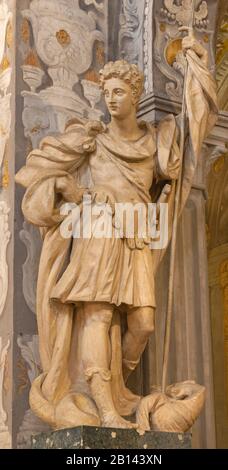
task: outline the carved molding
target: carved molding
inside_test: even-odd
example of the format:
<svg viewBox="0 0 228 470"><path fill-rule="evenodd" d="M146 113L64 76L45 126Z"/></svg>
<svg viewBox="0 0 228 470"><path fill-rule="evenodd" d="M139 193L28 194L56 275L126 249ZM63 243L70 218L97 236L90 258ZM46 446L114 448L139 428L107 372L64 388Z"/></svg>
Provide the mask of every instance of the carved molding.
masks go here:
<svg viewBox="0 0 228 470"><path fill-rule="evenodd" d="M10 344L10 340L8 340L5 346L3 346L3 342L1 336L0 339L0 448L2 449L6 449L11 447L11 437L9 433L8 427L6 423L7 421L7 414L4 408L3 400L4 380L4 379L6 360L7 355Z"/></svg>
<svg viewBox="0 0 228 470"><path fill-rule="evenodd" d="M152 72L153 68L153 49L152 45L153 41L153 15L154 1L146 0L145 8L144 29L144 63L145 85L145 90L147 94L153 91L153 76Z"/></svg>
<svg viewBox="0 0 228 470"><path fill-rule="evenodd" d="M1 239L0 248L0 316L2 315L6 300L8 291L8 275L7 252L7 247L9 243L10 238L10 234L8 221L9 215L10 210L7 205L5 201L0 201L0 241Z"/></svg>
<svg viewBox="0 0 228 470"><path fill-rule="evenodd" d="M40 255L41 249L42 244L40 234L37 228L25 221L23 224L23 230L21 230L19 235L21 240L24 244L26 248L27 254L25 262L22 267L23 275L23 293L27 304L30 309L33 313L36 313L36 289L38 272Z"/></svg>

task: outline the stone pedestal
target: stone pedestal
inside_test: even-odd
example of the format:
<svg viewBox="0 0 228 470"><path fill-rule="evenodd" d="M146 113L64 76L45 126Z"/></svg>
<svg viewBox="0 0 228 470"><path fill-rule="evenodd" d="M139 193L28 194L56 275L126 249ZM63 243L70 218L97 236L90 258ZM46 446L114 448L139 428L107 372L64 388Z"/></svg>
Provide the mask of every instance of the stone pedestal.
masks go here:
<svg viewBox="0 0 228 470"><path fill-rule="evenodd" d="M191 449L191 434L166 433L162 432L145 432L142 436L135 430L107 428L81 426L75 428L62 430L49 433L42 433L32 438L32 448L35 449Z"/></svg>

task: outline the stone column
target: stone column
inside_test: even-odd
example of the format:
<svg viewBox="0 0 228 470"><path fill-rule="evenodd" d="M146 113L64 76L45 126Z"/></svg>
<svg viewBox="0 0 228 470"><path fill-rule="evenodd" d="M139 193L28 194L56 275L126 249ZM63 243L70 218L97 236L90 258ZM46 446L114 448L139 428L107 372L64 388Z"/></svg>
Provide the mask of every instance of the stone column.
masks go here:
<svg viewBox="0 0 228 470"><path fill-rule="evenodd" d="M175 274L173 321L168 383L173 383L190 379L206 386L206 402L204 411L193 428L193 447L202 448L215 448L214 398L213 393L213 376L211 342L211 331L209 301L208 280L205 209L206 199L205 200L206 189L203 169L208 154L206 145L201 154L201 163L185 208L179 224L176 259ZM166 288L168 280L168 262L169 254L160 269L157 279L158 308L157 313L157 361L159 374L161 378L161 372L163 349L163 343L166 309Z"/></svg>
<svg viewBox="0 0 228 470"><path fill-rule="evenodd" d="M228 389L228 339L228 327L227 323L228 313L228 260L227 255L228 249L228 245L227 244L216 247L211 251L209 257L209 276L210 292L211 314L212 319L214 368L214 380L215 390L216 410L217 436L219 447L224 447L227 441L228 431L226 424L227 420L227 413L228 405L227 401Z"/></svg>
<svg viewBox="0 0 228 470"><path fill-rule="evenodd" d="M227 208L228 196L227 188L228 174L228 158L227 149L221 146L216 146L209 160L208 170L208 189L209 197L207 207L208 252L209 272L210 304L212 328L213 362L214 367L213 371L215 404L216 430L217 444L217 448L227 448L228 435L228 340L227 320L228 318L228 303L227 299L228 285L228 235L227 231L228 221L228 212ZM224 131L224 145L228 138L227 127ZM227 126L228 124L228 113L227 115Z"/></svg>

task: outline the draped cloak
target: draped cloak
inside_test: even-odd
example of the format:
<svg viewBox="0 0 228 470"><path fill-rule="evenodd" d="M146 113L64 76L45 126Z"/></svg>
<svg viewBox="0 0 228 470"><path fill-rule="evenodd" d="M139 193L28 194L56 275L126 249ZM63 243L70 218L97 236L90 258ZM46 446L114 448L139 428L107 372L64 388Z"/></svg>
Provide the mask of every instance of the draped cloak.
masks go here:
<svg viewBox="0 0 228 470"><path fill-rule="evenodd" d="M80 176L82 169L91 170L92 158L103 158L103 171L112 172L104 176L102 184L92 184L92 193L99 198L101 193L112 202L151 202L151 195L156 193L156 182L170 180L172 189L169 194L164 196L162 200L169 203L169 235L171 234L174 199L173 180L177 179L179 170L178 121L173 115L168 115L156 128L149 124L141 123L141 127L145 130L145 135L136 142L117 140L104 125L97 125L97 130L90 133L87 124L70 124L63 135L45 137L38 148L28 155L26 165L16 174L16 181L27 189L21 205L25 218L31 223L39 227L43 238L43 244L39 268L37 291L37 315L41 361L43 372L33 383L30 393L30 405L35 414L54 428L68 427L82 425L100 425L100 418L84 375L81 354L81 339L83 332L83 313L80 300L101 300L102 292L97 293L96 285L93 285L95 294L85 297L85 289L81 298L77 282L81 282L81 276L73 278L72 262L74 255L74 249L79 241L61 237L60 228L65 216L61 215L59 209L64 201L69 200L80 203L83 192ZM189 66L187 76L186 98L189 132L189 136L186 140L180 209L181 213L190 191L202 143L216 122L217 108L215 83L208 70L192 50L186 54ZM134 305L148 305L155 306L154 291L154 276L165 250L155 250L148 253L148 246L137 246L137 242L131 249L137 266L145 255L150 257L151 285L148 298L142 298L140 284L134 298L134 286L131 281L129 303L124 295L124 291L128 289L128 281L119 297L103 297L104 301L110 301L116 307L110 332L111 348L111 375L113 399L117 410L122 416L130 415L134 412L140 398L132 394L125 386L122 375L121 334L119 307L122 299L127 303ZM83 251L84 258L80 260L80 251L74 260L76 272L78 268L77 262L84 266L96 263L96 254L91 247ZM70 265L70 289L67 281L62 281ZM76 302L68 293L76 288ZM122 258L115 276L121 276L120 267L124 263ZM122 277L117 284L119 290L124 281ZM119 180L112 185L112 178ZM116 283L113 276L112 286ZM108 275L114 270L114 264Z"/></svg>

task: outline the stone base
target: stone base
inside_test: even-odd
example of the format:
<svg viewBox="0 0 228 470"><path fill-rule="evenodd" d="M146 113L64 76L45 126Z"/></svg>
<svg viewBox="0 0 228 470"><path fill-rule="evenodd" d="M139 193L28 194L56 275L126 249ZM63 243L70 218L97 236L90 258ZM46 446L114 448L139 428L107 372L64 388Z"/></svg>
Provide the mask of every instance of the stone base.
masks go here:
<svg viewBox="0 0 228 470"><path fill-rule="evenodd" d="M191 434L166 433L162 432L155 432L151 431L141 435L135 430L107 428L81 426L75 428L62 430L49 433L43 433L32 437L32 448L35 449L191 449Z"/></svg>

